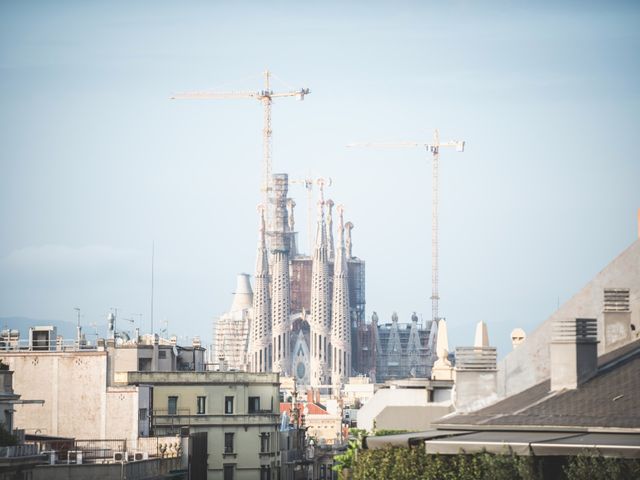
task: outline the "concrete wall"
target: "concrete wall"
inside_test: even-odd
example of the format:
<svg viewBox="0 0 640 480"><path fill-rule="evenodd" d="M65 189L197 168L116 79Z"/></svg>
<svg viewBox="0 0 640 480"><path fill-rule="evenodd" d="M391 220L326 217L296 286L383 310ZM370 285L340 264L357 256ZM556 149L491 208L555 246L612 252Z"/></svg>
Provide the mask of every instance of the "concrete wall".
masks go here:
<svg viewBox="0 0 640 480"><path fill-rule="evenodd" d="M377 391L373 397L359 410L357 422L358 428L372 432L374 421L384 408L391 406L426 406L428 403L428 389L417 389L409 388L410 389L397 388L391 389L385 388Z"/></svg>
<svg viewBox="0 0 640 480"><path fill-rule="evenodd" d="M108 387L106 393L106 403L107 415L105 427L105 438L112 439L126 439L129 444L134 444L138 435L138 421L139 395L138 388L134 386L126 387Z"/></svg>
<svg viewBox="0 0 640 480"><path fill-rule="evenodd" d="M107 354L103 351L82 351L78 352L13 352L0 355L14 372L14 388L31 399L45 400L43 405L15 405L14 427L24 429L29 433L38 432L47 435L72 437L80 439L112 438L134 440L137 433L139 396L137 386L107 388Z"/></svg>
<svg viewBox="0 0 640 480"><path fill-rule="evenodd" d="M9 364L14 373L14 389L33 399L40 399L45 401L44 405L17 405L14 419L15 427L25 429L29 434L38 431L43 434L58 436L70 436L82 438L97 438L105 434L106 400L105 390L106 382L106 352L93 352L52 353L48 352L11 353L2 356L4 362Z"/></svg>
<svg viewBox="0 0 640 480"><path fill-rule="evenodd" d="M454 399L456 410L461 412L472 411L485 407L497 401L496 384L497 372L493 370L476 371L460 370L456 369L456 379Z"/></svg>
<svg viewBox="0 0 640 480"><path fill-rule="evenodd" d="M631 321L636 327L636 332L640 332L640 240L637 240L594 277L591 281L534 331L528 334L525 342L507 355L498 365L498 390L499 396L513 395L548 378L550 374L549 344L552 337L552 324L555 319L594 318L598 320L599 353L601 354L604 347L603 336L603 297L605 288L630 288Z"/></svg>
<svg viewBox="0 0 640 480"><path fill-rule="evenodd" d="M444 405L430 404L426 406L417 407L413 406L394 406L386 407L380 412L376 418L376 429L402 430L413 431L427 430L431 428L433 422L452 412L454 407L449 403Z"/></svg>

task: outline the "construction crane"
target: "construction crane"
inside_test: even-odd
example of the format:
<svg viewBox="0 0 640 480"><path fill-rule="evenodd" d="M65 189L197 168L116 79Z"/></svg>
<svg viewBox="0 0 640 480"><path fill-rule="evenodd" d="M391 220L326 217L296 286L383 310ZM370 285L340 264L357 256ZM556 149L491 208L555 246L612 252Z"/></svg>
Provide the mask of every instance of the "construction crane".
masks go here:
<svg viewBox="0 0 640 480"><path fill-rule="evenodd" d="M291 184L302 184L307 191L307 222L308 248L309 255L312 255L313 249L313 240L312 236L313 228L313 210L314 206L313 201L313 188L314 184L317 184L320 190L320 195L322 202L324 199L324 186L332 186L332 179L330 178L319 177L319 178L292 179L288 181Z"/></svg>
<svg viewBox="0 0 640 480"><path fill-rule="evenodd" d="M439 153L441 148L448 147L453 147L459 152L464 152L465 142L456 140L441 143L439 137L439 131L435 129L433 143L417 142L375 143L353 143L346 146L349 147L395 148L416 147L422 147L432 154L432 293L431 297L432 307L432 325L436 325L439 319L439 247L438 240L439 236L438 223L439 189Z"/></svg>
<svg viewBox="0 0 640 480"><path fill-rule="evenodd" d="M226 92L214 92L202 91L178 93L174 94L170 99L244 99L249 98L255 99L261 102L263 106L263 117L264 121L263 132L263 157L261 190L264 198L264 205L270 206L269 198L271 189L270 180L271 182L272 157L271 148L272 137L271 114L271 105L274 98L291 97L296 97L300 100L304 100L304 97L310 93L309 88L276 93L271 90L270 80L272 75L270 70L263 71L264 79L264 90L258 91ZM267 225L270 225L270 217L269 208L267 208Z"/></svg>

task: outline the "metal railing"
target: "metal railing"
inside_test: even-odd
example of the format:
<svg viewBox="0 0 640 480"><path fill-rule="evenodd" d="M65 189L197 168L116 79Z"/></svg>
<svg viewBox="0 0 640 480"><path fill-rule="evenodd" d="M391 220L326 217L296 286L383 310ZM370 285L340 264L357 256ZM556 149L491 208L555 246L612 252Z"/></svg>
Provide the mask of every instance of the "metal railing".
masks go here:
<svg viewBox="0 0 640 480"><path fill-rule="evenodd" d="M26 339L13 341L4 341L0 340L0 351L40 351L44 352L49 351L70 351L93 350L97 350L97 345L79 344L75 339L47 340L35 340L32 342Z"/></svg>
<svg viewBox="0 0 640 480"><path fill-rule="evenodd" d="M115 452L127 452L127 441L123 439L89 439L87 440L75 440L73 450L79 451L83 451L83 458L85 462L89 462L102 459L106 459L113 458Z"/></svg>

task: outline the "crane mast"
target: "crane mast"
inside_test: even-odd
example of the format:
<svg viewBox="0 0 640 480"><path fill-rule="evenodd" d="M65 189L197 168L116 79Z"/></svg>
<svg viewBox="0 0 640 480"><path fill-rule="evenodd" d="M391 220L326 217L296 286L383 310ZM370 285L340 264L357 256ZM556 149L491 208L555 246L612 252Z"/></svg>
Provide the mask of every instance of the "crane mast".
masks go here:
<svg viewBox="0 0 640 480"><path fill-rule="evenodd" d="M440 143L439 132L436 128L432 143L418 142L369 143L353 143L346 146L349 147L395 148L416 147L423 147L428 152L432 154L432 236L431 240L432 272L432 292L431 296L432 314L432 321L437 323L440 318L439 313L439 225L439 158L440 148L445 147L455 147L457 151L462 152L464 151L465 142L456 140Z"/></svg>
<svg viewBox="0 0 640 480"><path fill-rule="evenodd" d="M272 160L272 130L271 107L274 98L291 97L295 97L303 101L305 96L312 92L307 88L276 93L271 90L271 72L267 70L263 72L264 78L264 90L258 91L228 92L215 92L201 91L177 93L170 97L172 99L239 99L252 98L261 102L263 106L263 154L262 169L261 190L263 197L263 202L266 207L266 220L268 227L268 231L272 229L271 221L272 217L270 197L272 189L271 184Z"/></svg>

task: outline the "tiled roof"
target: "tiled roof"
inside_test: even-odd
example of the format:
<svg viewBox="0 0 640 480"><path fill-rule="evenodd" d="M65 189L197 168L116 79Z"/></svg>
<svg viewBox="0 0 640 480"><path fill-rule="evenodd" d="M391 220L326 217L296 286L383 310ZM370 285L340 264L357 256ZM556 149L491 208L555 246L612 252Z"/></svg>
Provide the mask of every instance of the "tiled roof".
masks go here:
<svg viewBox="0 0 640 480"><path fill-rule="evenodd" d="M308 414L313 414L328 415L328 412L326 410L314 403L306 402L308 403L298 403L298 407L301 413L306 405L308 410ZM291 403L282 402L280 405L280 413L287 412L289 415L291 412Z"/></svg>
<svg viewBox="0 0 640 480"><path fill-rule="evenodd" d="M465 414L457 414L434 423L439 426L448 425L526 426L640 428L640 342L636 342L606 356L600 363L597 375L574 390L563 390L550 393L550 381L548 380L481 410Z"/></svg>

